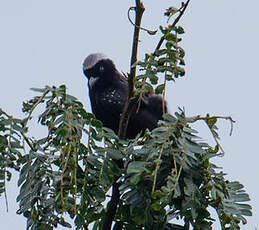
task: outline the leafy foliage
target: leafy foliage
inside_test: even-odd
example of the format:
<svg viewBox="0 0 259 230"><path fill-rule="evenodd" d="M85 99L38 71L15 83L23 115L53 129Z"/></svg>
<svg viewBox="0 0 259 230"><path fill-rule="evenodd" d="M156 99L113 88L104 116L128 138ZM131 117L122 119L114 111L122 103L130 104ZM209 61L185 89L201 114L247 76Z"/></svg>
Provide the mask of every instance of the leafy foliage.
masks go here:
<svg viewBox="0 0 259 230"><path fill-rule="evenodd" d="M20 192L17 198L20 207L17 213L22 214L27 218L27 229L52 229L60 225L67 227L72 227L71 219L77 229L89 229L90 224L96 229L102 229L105 216L109 215L107 207L113 205L110 199L110 190L115 183L119 189L118 205L114 221L113 229L187 229L191 226L195 229L211 229L214 221L207 207L215 208L223 229L240 229L240 223L246 224L245 216L252 215L250 206L246 202L250 199L239 182L226 180L224 173L215 164L211 163L211 159L222 156L224 152L219 142L219 136L216 124L219 119L228 119L233 126L233 121L230 117L210 116L204 116L186 117L185 111L181 109L173 115L165 114L165 121L160 121L158 127L152 131L148 131L132 140L121 140L113 131L103 127L93 114L85 111L81 102L66 92L66 86L62 85L59 87L51 87L47 86L43 89L32 89L40 94L23 104L23 111L26 115L24 119L16 119L0 109L0 194L5 193L5 183L11 179L11 169L19 170L19 182ZM165 93L166 82L184 76L185 72L183 68L185 52L179 45L184 29L176 24L181 17L177 17L174 22L166 27L160 27L161 39L154 52L146 55L144 61L135 62L135 66L142 70L142 74L134 78L135 97L154 89L156 93ZM198 121L203 121L208 127L215 141L215 147L203 142L198 133L191 125ZM38 120L39 129L46 131L41 138L34 138L29 128L28 121L35 122L34 114L36 110L40 113ZM183 14L189 1L178 9L171 6L165 13L170 21L174 16ZM184 220L185 225L173 224L180 219ZM118 167L117 161L123 162L123 167Z"/></svg>
<svg viewBox="0 0 259 230"><path fill-rule="evenodd" d="M85 111L81 103L75 98L65 93L67 89L63 85L58 88L54 87L47 87L43 90L36 89L43 94L24 104L24 111L30 115L25 120L31 119L35 106L44 103L46 107L39 117L39 124L47 128L48 132L43 138L37 139L26 136L27 127L20 128L17 135L26 137L27 141L31 147L29 152L23 155L18 151L19 160L15 158L1 160L1 164L8 162L15 164L19 162L22 166L18 183L20 187L20 193L17 199L20 205L19 214L23 214L27 219L27 228L32 229L52 229L59 224L68 227L72 226L64 218L63 214L68 213L73 220L78 229L87 228L89 224L94 223L94 229L100 229L106 212L105 203L109 189L116 178L120 177L120 186L121 198L115 220L115 227L122 229L140 229L144 227L148 229L185 229L170 223L169 219L184 218L186 225L190 224L198 229L210 229L213 221L207 209L210 205L217 210L223 229L239 229L239 221L246 222L244 216L251 215L251 206L242 203L249 200L248 195L242 190L243 186L238 182L230 182L225 179L223 173L218 171L216 166L210 163L210 159L219 155L219 149L202 142L194 129L190 125L195 122L206 118L206 122L214 117L194 117L188 118L182 110L174 116L167 114L164 121L159 122L159 127L151 132L147 131L144 135L133 140L120 140L111 130L102 127L101 123L95 119L94 115ZM2 155L7 156L10 143L6 140L2 145ZM124 160L124 168L120 169L114 160ZM14 146L21 147L19 140ZM2 123L11 124L2 119ZM85 134L88 139L84 139Z"/></svg>
<svg viewBox="0 0 259 230"><path fill-rule="evenodd" d="M22 120L16 119L6 113L0 108L0 195L5 194L6 196L6 181L10 181L12 176L11 169L18 170L20 164L19 160L22 155L22 151L23 147L22 143L20 142L22 133L21 134L22 126Z"/></svg>
<svg viewBox="0 0 259 230"><path fill-rule="evenodd" d="M174 80L185 75L185 70L181 66L185 65L184 59L185 53L183 49L177 44L182 40L178 36L184 33L183 27L175 27L169 26L164 29L161 25L160 29L166 41L165 48L158 49L154 53L145 55L145 61L138 61L135 65L140 67L140 71L144 71L144 74L138 75L136 78L137 81L135 85L137 89L139 89L140 93L144 93L154 89L152 85L156 85L155 91L157 94L161 94L165 88L166 81ZM164 78L164 82L159 84L159 74L163 74Z"/></svg>

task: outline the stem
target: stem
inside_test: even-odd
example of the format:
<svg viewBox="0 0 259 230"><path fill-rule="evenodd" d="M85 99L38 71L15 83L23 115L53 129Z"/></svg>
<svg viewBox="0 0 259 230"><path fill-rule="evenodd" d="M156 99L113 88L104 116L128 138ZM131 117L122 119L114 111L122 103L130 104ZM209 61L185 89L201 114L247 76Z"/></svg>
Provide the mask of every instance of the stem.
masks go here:
<svg viewBox="0 0 259 230"><path fill-rule="evenodd" d="M166 78L167 70L165 73L164 81L163 86L164 84L164 88L162 94L162 106L163 118L165 115L165 104L166 104L165 100L165 96L166 82L167 82Z"/></svg>
<svg viewBox="0 0 259 230"><path fill-rule="evenodd" d="M232 135L233 131L233 124L236 122L231 118L233 117L227 116L219 116L205 117L201 117L199 116L198 120L205 120L205 121L207 120L216 118L217 119L222 119L229 120L231 124L230 136Z"/></svg>
<svg viewBox="0 0 259 230"><path fill-rule="evenodd" d="M222 156L223 154L224 156L225 152L218 140L219 139L213 128L209 126L208 122L207 121L211 119L222 119L229 120L231 124L230 136L231 134L232 136L233 128L233 123L235 123L235 121L231 118L233 117L227 116L222 116L202 117L198 116L197 119L197 120L201 120L205 121L205 122L207 125L215 141L219 148L222 152Z"/></svg>
<svg viewBox="0 0 259 230"><path fill-rule="evenodd" d="M157 178L157 175L160 164L160 160L162 156L166 142L169 140L169 136L167 135L164 140L165 140L162 145L160 150L159 153L158 159L156 161L156 166L154 172L154 178L152 188L152 193L151 193L152 195L155 191L156 182ZM173 154L174 160L174 165L176 170L177 170L176 161L174 156ZM168 130L168 133L170 133L173 126L170 126ZM180 175L180 172L179 173Z"/></svg>
<svg viewBox="0 0 259 230"><path fill-rule="evenodd" d="M188 0L184 5L181 10L179 10L180 13L179 14L177 18L176 18L171 26L171 27L175 27L176 25L179 21L183 15L190 1L191 0ZM156 51L159 50L165 39L165 36L166 35L162 36L157 45L153 54L155 54Z"/></svg>
<svg viewBox="0 0 259 230"><path fill-rule="evenodd" d="M121 139L125 139L127 130L128 122L130 114L132 107L135 103L134 96L134 81L136 74L136 66L134 65L137 61L138 47L139 39L140 27L143 14L145 10L143 3L139 0L136 0L136 4L135 11L136 12L135 23L133 39L132 53L131 60L131 65L130 72L128 75L128 85L129 87L128 98L125 104L120 120L118 135Z"/></svg>
<svg viewBox="0 0 259 230"><path fill-rule="evenodd" d="M23 125L22 123L24 129L25 126L26 127L27 124L34 110L43 99L49 92L51 90L47 89L46 89L43 94L39 98L33 106L30 111L28 116L24 120ZM31 149L32 151L36 152L37 150L38 149L34 148L33 144L25 134L23 130L22 129L21 134L23 137L25 141Z"/></svg>
<svg viewBox="0 0 259 230"><path fill-rule="evenodd" d="M38 150L34 148L32 143L30 142L29 138L25 135L23 131L21 133L25 141L31 149L31 150L35 152Z"/></svg>
<svg viewBox="0 0 259 230"><path fill-rule="evenodd" d="M112 190L112 196L110 202L109 201L107 213L105 217L104 223L102 227L102 230L110 230L117 210L117 206L119 202L120 194L119 188L121 184L122 183L116 183L116 181L113 185Z"/></svg>
<svg viewBox="0 0 259 230"><path fill-rule="evenodd" d="M6 189L6 175L7 171L5 167L4 176L4 193L6 206L6 210L8 213L9 207L8 209L9 205L8 207L8 201Z"/></svg>
<svg viewBox="0 0 259 230"><path fill-rule="evenodd" d="M30 119L31 115L32 114L34 110L37 106L49 92L51 90L47 89L46 89L42 95L42 96L39 97L39 98L30 110L29 115L28 114L27 118L25 118L24 122L23 126L24 124L24 128L27 124L29 119Z"/></svg>
<svg viewBox="0 0 259 230"><path fill-rule="evenodd" d="M133 40L132 52L131 61L131 69L129 77L130 77L129 81L132 85L133 87L133 78L135 77L136 73L136 66L133 66L133 64L135 64L137 60L138 47L140 28L141 22L143 14L145 10L143 3L139 0L136 0L136 6L135 10L136 14L135 23L134 33Z"/></svg>
<svg viewBox="0 0 259 230"><path fill-rule="evenodd" d="M131 61L130 73L128 75L128 86L129 90L128 93L128 97L121 115L118 134L119 138L124 139L126 138L127 128L131 110L135 103L134 96L134 81L136 74L136 66L132 64L134 64L137 62L138 46L141 21L145 9L141 0L136 0L135 14L136 13L134 30L133 41ZM105 217L103 227L102 225L102 230L110 230L117 211L117 207L119 203L120 199L120 193L119 189L121 182L117 182L119 177L115 177L115 181L112 187L112 196L108 206L107 212Z"/></svg>
<svg viewBox="0 0 259 230"><path fill-rule="evenodd" d="M76 216L77 212L78 207L77 209L76 196L77 192L78 194L77 178L77 174L78 164L77 166L78 158L78 147L76 151L74 151L75 156L74 163L74 170L73 175L74 173L73 177L74 175L74 182L73 182L75 186L75 190L73 195L74 201L75 199L74 208L74 213Z"/></svg>
<svg viewBox="0 0 259 230"><path fill-rule="evenodd" d="M150 34L152 35L156 34L157 30L150 30L143 27L141 27L135 24L130 17L130 12L131 10L135 10L135 7L130 7L128 11L128 19L133 26L135 27L135 26L139 28L144 31L145 31Z"/></svg>
<svg viewBox="0 0 259 230"><path fill-rule="evenodd" d="M154 178L152 188L152 193L150 194L153 194L155 190L155 187L157 178L157 174L160 164L160 160L163 153L165 143L164 142L160 150L158 158L156 161L157 162L156 165L154 172Z"/></svg>

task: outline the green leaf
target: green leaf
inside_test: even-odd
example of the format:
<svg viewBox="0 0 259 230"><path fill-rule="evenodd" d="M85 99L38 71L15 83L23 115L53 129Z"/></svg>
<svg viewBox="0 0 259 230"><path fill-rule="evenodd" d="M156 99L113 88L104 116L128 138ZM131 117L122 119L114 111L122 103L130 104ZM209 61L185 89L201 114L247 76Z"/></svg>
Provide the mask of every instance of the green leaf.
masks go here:
<svg viewBox="0 0 259 230"><path fill-rule="evenodd" d="M139 161L132 161L134 162L130 162L128 166L127 171L128 174L141 173L144 171L145 167L145 162Z"/></svg>
<svg viewBox="0 0 259 230"><path fill-rule="evenodd" d="M31 90L37 92L41 92L41 93L45 92L46 88L30 88Z"/></svg>
<svg viewBox="0 0 259 230"><path fill-rule="evenodd" d="M85 223L85 219L82 215L78 214L75 219L75 224L77 227L77 229L81 229L84 225Z"/></svg>
<svg viewBox="0 0 259 230"><path fill-rule="evenodd" d="M157 84L158 80L158 77L156 75L152 74L148 75L148 76L152 84Z"/></svg>
<svg viewBox="0 0 259 230"><path fill-rule="evenodd" d="M64 218L61 218L60 223L59 221L60 225L61 225L68 228L72 228L71 224L65 221Z"/></svg>
<svg viewBox="0 0 259 230"><path fill-rule="evenodd" d="M91 121L91 125L97 128L102 128L102 122L96 119L92 119Z"/></svg>
<svg viewBox="0 0 259 230"><path fill-rule="evenodd" d="M130 178L130 182L132 185L136 185L137 184L141 181L142 177L142 173L135 173L137 174L133 174Z"/></svg>
<svg viewBox="0 0 259 230"><path fill-rule="evenodd" d="M121 151L118 150L113 148L107 148L107 150L108 156L112 158L112 159L119 160L123 158L123 153L122 155Z"/></svg>
<svg viewBox="0 0 259 230"><path fill-rule="evenodd" d="M95 197L97 201L104 201L105 199L105 193L102 191L103 190L98 187L94 187L92 190L92 194L94 194L94 198Z"/></svg>
<svg viewBox="0 0 259 230"><path fill-rule="evenodd" d="M165 36L165 40L170 41L177 41L177 36L175 34L171 33L167 33Z"/></svg>
<svg viewBox="0 0 259 230"><path fill-rule="evenodd" d="M118 139L118 137L113 130L106 127L103 127L103 129L105 132L104 131L104 136L110 139Z"/></svg>
<svg viewBox="0 0 259 230"><path fill-rule="evenodd" d="M156 54L155 52L156 56L161 56L167 53L167 49L159 49L161 50L156 50Z"/></svg>
<svg viewBox="0 0 259 230"><path fill-rule="evenodd" d="M144 225L145 223L145 229L152 229L153 225L153 218L149 210L145 212L145 220Z"/></svg>
<svg viewBox="0 0 259 230"><path fill-rule="evenodd" d="M176 32L179 34L184 34L185 32L183 28L184 27L179 26L177 27L176 28Z"/></svg>
<svg viewBox="0 0 259 230"><path fill-rule="evenodd" d="M163 90L164 92L165 85L163 84L161 84L157 86L155 90L155 93L158 94L162 94Z"/></svg>

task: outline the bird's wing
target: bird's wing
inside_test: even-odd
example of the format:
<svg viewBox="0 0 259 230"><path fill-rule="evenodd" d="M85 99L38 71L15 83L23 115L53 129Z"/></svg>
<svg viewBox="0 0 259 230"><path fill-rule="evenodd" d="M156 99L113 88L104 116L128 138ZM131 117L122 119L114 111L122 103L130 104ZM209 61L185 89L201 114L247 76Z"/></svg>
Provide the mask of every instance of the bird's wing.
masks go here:
<svg viewBox="0 0 259 230"><path fill-rule="evenodd" d="M127 133L127 137L130 138L135 138L136 135L141 132L143 133L146 129L152 130L157 127L157 123L158 121L163 119L162 102L162 98L160 97L154 97L150 98L148 97L144 97L146 98L142 98L141 103L139 107L136 105L131 114L128 127Z"/></svg>

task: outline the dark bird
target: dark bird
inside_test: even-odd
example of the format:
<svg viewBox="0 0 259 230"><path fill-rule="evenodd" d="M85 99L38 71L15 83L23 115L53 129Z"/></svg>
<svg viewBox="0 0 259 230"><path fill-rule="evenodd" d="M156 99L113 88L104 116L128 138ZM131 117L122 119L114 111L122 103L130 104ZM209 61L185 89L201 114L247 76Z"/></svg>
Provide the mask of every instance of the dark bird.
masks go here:
<svg viewBox="0 0 259 230"><path fill-rule="evenodd" d="M117 70L113 61L103 54L99 53L95 53L89 55L85 60L83 64L83 71L88 80L89 93L92 110L98 120L102 121L104 127L111 128L117 135L118 133L120 117L127 99L128 93L128 83L126 78ZM130 139L135 138L137 134L141 132L143 134L146 129L152 130L157 127L157 121L163 119L163 108L162 97L151 92L150 93L143 95L141 99L140 104L136 103L133 108L130 117L126 134L126 138ZM167 112L167 107L165 102L164 112Z"/></svg>

